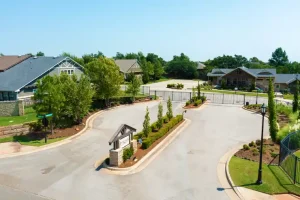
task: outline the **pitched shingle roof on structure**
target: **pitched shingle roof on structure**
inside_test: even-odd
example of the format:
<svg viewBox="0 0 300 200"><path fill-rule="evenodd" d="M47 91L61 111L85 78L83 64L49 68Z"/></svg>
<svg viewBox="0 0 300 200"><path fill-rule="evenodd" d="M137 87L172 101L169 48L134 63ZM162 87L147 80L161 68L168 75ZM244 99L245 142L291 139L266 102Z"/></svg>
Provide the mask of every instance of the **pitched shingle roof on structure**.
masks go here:
<svg viewBox="0 0 300 200"><path fill-rule="evenodd" d="M25 60L30 57L32 56L30 55L24 55L22 56L0 56L0 72L2 72L8 69Z"/></svg>
<svg viewBox="0 0 300 200"><path fill-rule="evenodd" d="M276 74L276 69L251 69L244 67L238 67L241 69L255 77L274 77ZM216 68L212 70L212 72L207 74L207 76L223 76L233 71L238 68L232 69L222 69Z"/></svg>
<svg viewBox="0 0 300 200"><path fill-rule="evenodd" d="M38 78L44 74L49 71L59 63L67 58L65 57L31 57L5 71L0 73L0 91L16 91Z"/></svg>
<svg viewBox="0 0 300 200"><path fill-rule="evenodd" d="M203 63L199 62L198 63L197 69L200 70L204 69L206 67Z"/></svg>
<svg viewBox="0 0 300 200"><path fill-rule="evenodd" d="M284 83L288 84L296 80L296 74L277 74L275 78L275 83Z"/></svg>
<svg viewBox="0 0 300 200"><path fill-rule="evenodd" d="M131 71L141 71L141 69L138 70L138 68L130 70L130 69L133 65L137 63L137 59L122 59L118 60L115 60L116 65L118 65L120 69L121 72L126 73L130 72Z"/></svg>

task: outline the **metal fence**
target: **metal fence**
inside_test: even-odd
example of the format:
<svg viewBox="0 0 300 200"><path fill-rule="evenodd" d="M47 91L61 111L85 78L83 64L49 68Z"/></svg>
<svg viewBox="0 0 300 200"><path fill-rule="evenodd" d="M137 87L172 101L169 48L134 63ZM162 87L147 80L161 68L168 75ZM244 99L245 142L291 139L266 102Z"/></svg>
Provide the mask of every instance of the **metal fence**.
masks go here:
<svg viewBox="0 0 300 200"><path fill-rule="evenodd" d="M149 95L150 93L150 86L141 86L140 89L140 93L144 95ZM120 87L122 91L126 91L128 89L128 85L121 85L121 87Z"/></svg>
<svg viewBox="0 0 300 200"><path fill-rule="evenodd" d="M279 165L293 181L295 185L300 183L300 158L298 157L296 152L298 152L300 148L300 130L296 132L290 133L287 137L282 140L280 144Z"/></svg>

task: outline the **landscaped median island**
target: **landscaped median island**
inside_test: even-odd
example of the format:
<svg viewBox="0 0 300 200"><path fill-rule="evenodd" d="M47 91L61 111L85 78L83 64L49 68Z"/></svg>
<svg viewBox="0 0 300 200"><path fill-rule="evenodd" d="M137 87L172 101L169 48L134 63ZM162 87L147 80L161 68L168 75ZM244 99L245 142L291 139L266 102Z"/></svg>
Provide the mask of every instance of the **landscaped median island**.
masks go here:
<svg viewBox="0 0 300 200"><path fill-rule="evenodd" d="M167 103L167 111L165 116L163 116L163 106L161 102L158 107L157 121L150 125L150 119L149 112L147 106L145 117L143 124L143 130L133 136L133 132L137 131L132 127L125 124L121 125L117 131L112 137L109 142L110 145L114 143L113 149L110 150L110 157L105 160L106 165L108 165L108 169L116 170L122 168L127 168L132 166L139 161L149 153L159 144L174 130L184 121L183 114L181 115L173 116L172 105L170 98Z"/></svg>

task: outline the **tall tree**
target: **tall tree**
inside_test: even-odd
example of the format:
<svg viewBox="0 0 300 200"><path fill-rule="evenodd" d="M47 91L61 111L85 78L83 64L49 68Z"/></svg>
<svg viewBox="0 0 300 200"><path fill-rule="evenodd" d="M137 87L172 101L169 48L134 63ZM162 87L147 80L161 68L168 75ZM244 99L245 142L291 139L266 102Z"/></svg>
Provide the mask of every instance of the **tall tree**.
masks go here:
<svg viewBox="0 0 300 200"><path fill-rule="evenodd" d="M146 113L145 118L143 124L143 133L144 137L145 137L147 138L151 130L150 121L150 119L148 107L146 109Z"/></svg>
<svg viewBox="0 0 300 200"><path fill-rule="evenodd" d="M37 52L36 56L44 56L46 55L42 52L41 51Z"/></svg>
<svg viewBox="0 0 300 200"><path fill-rule="evenodd" d="M4 54L2 53L0 53L0 56L4 56Z"/></svg>
<svg viewBox="0 0 300 200"><path fill-rule="evenodd" d="M201 88L199 87L201 87L199 82L198 80L197 91L197 99L200 99L201 93Z"/></svg>
<svg viewBox="0 0 300 200"><path fill-rule="evenodd" d="M289 63L289 60L287 55L285 51L280 47L281 48L277 48L272 54L272 56L269 60L269 64L275 67L282 66L284 66Z"/></svg>
<svg viewBox="0 0 300 200"><path fill-rule="evenodd" d="M173 118L172 103L170 98L169 96L167 103L167 116L169 120Z"/></svg>
<svg viewBox="0 0 300 200"><path fill-rule="evenodd" d="M238 66L240 67L245 66L248 62L247 58L242 56L243 55L234 55L235 58Z"/></svg>
<svg viewBox="0 0 300 200"><path fill-rule="evenodd" d="M113 58L116 59L124 59L125 58L124 54L123 54L119 52L117 52L115 57Z"/></svg>
<svg viewBox="0 0 300 200"><path fill-rule="evenodd" d="M294 94L293 105L293 112L297 112L299 108L299 101L298 97L299 93L299 83L298 78L297 76L296 82Z"/></svg>
<svg viewBox="0 0 300 200"><path fill-rule="evenodd" d="M276 141L276 138L278 130L277 124L276 109L274 98L274 88L272 79L270 77L269 82L268 98L268 102L269 120L269 129L271 137L274 142Z"/></svg>
<svg viewBox="0 0 300 200"><path fill-rule="evenodd" d="M176 78L193 78L197 77L197 63L190 60L189 57L181 53L181 55L179 56L174 56L173 59L168 64L166 68L166 73L167 71L168 75Z"/></svg>
<svg viewBox="0 0 300 200"><path fill-rule="evenodd" d="M135 98L140 91L141 81L139 77L135 76L134 75L132 80L128 86L127 92L132 95L132 99L134 103L135 99Z"/></svg>
<svg viewBox="0 0 300 200"><path fill-rule="evenodd" d="M164 72L163 66L162 65L160 61L158 60L160 59L156 59L154 62L153 79L155 80L159 80Z"/></svg>
<svg viewBox="0 0 300 200"><path fill-rule="evenodd" d="M99 58L91 62L86 65L86 71L91 81L92 82L96 92L96 96L99 98L102 98L106 100L106 104L108 107L109 103L109 99L118 94L118 93L120 89L120 85L123 81L123 77L119 72L119 68L112 59L102 57Z"/></svg>
<svg viewBox="0 0 300 200"><path fill-rule="evenodd" d="M62 88L62 84L58 76L45 76L45 77L37 81L37 89L33 97L36 103L33 106L33 107L38 115L43 115L49 113L53 113L53 119L54 123L56 123L60 121L64 115L64 111L65 111L64 107L65 103L66 100L61 88Z"/></svg>
<svg viewBox="0 0 300 200"><path fill-rule="evenodd" d="M163 123L163 106L161 102L160 103L158 107L158 112L157 119L158 117L157 123L157 127L160 129L162 127Z"/></svg>

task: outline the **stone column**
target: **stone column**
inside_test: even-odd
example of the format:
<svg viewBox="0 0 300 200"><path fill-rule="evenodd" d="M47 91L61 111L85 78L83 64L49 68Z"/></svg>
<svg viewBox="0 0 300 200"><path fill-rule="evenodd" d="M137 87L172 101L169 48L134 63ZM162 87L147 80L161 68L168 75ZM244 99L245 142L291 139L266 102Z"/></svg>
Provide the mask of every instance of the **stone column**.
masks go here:
<svg viewBox="0 0 300 200"><path fill-rule="evenodd" d="M109 155L110 153L110 166L119 166L122 162L123 164L123 149L121 148L115 150L113 149L111 149Z"/></svg>
<svg viewBox="0 0 300 200"><path fill-rule="evenodd" d="M24 104L23 100L18 100L17 104L18 103L19 112L19 116L23 116L24 114Z"/></svg>
<svg viewBox="0 0 300 200"><path fill-rule="evenodd" d="M131 140L130 145L133 149L135 154L137 150L137 140L133 139L135 140Z"/></svg>

